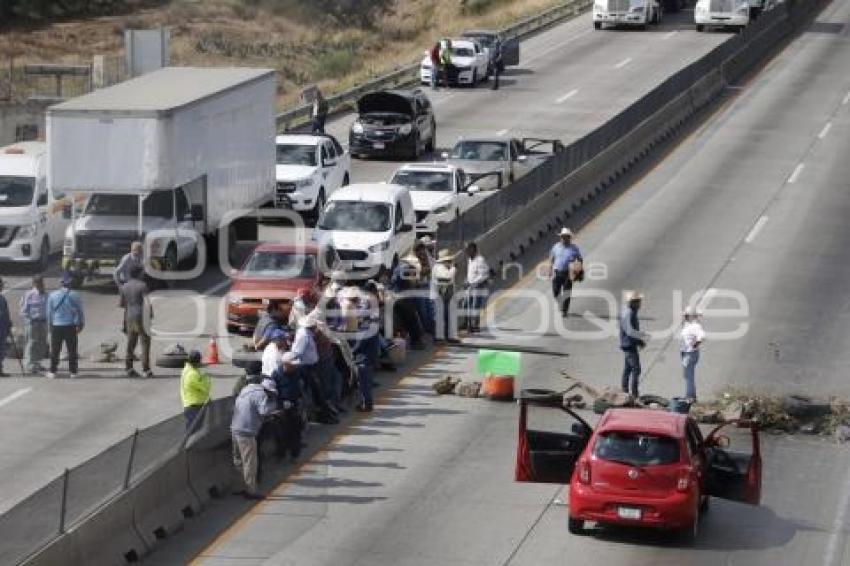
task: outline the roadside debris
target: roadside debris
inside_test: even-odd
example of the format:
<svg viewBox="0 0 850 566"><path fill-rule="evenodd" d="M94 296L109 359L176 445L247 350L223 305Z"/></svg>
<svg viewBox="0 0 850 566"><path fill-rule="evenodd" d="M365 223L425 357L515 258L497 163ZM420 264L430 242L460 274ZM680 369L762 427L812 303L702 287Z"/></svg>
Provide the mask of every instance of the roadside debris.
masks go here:
<svg viewBox="0 0 850 566"><path fill-rule="evenodd" d="M95 363L113 363L120 361L116 353L118 348L118 342L104 342L99 344L99 349L91 354L91 361Z"/></svg>
<svg viewBox="0 0 850 566"><path fill-rule="evenodd" d="M448 375L443 378L433 383L432 387L438 395L450 394L455 392L455 387L462 381L458 378L454 378L452 375Z"/></svg>

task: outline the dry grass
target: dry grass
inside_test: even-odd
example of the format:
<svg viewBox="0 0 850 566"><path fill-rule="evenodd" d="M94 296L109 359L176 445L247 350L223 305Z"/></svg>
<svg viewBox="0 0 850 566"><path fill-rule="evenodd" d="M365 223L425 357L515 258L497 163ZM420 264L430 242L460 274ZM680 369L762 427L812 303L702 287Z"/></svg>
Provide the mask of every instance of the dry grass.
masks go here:
<svg viewBox="0 0 850 566"><path fill-rule="evenodd" d="M165 6L141 10L133 14L51 24L41 28L7 32L0 36L0 62L14 56L18 62L83 63L96 54L119 56L123 54L123 31L130 28L170 27L172 36L172 65L269 67L278 70L279 107L293 104L302 85L318 82L326 93L336 92L414 60L434 41L442 36L455 34L468 27L500 27L525 16L557 4L559 0L466 0L464 9L460 0L395 0L392 13L380 17L369 30L316 21L298 3L311 0L279 0L270 3L259 0L173 0Z"/></svg>

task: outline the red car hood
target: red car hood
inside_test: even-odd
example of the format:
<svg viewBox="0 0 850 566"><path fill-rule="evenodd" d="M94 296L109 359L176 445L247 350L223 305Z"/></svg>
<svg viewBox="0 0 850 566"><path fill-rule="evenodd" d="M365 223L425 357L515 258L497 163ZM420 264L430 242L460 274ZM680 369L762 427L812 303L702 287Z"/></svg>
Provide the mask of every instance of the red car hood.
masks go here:
<svg viewBox="0 0 850 566"><path fill-rule="evenodd" d="M229 295L256 297L263 298L270 298L293 297L299 288L311 288L314 282L312 279L286 279L264 278L240 278L233 280Z"/></svg>

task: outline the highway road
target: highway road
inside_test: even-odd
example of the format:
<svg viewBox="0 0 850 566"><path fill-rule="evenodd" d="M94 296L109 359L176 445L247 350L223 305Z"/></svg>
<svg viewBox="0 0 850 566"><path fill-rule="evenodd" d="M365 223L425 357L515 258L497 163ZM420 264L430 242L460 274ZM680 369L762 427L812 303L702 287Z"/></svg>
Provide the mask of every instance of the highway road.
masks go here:
<svg viewBox="0 0 850 566"><path fill-rule="evenodd" d="M554 136L569 142L600 124L680 68L693 61L729 37L728 33L695 34L690 27L691 12L685 12L646 32L615 30L593 32L587 13L523 42L523 66L508 72L497 92L484 88L434 92L440 146L449 147L460 134L503 134ZM138 427L147 426L180 411L174 374L159 370L160 379L127 382L118 363L111 371L85 364L77 381L14 377L0 382L0 511L72 466L90 457ZM157 299L155 329L164 336L154 341L154 353L176 340L189 346L203 346L208 339L196 337L198 332L215 332L223 323L218 314L228 282L219 270L210 269L195 281L179 288L198 301L172 296ZM89 286L82 294L88 318L82 346L84 356L93 351L104 340L123 340L118 331L121 316L111 284ZM400 164L375 161L355 162L352 181L384 180ZM20 274L6 277L8 302L15 305L29 280ZM329 122L329 130L345 141L350 115ZM284 231L278 226L263 226L261 239L280 239ZM214 395L229 394L230 380L215 380ZM58 286L54 271L47 280L49 289ZM15 372L14 362L8 361L5 369ZM226 340L219 345L225 352L229 346Z"/></svg>
<svg viewBox="0 0 850 566"><path fill-rule="evenodd" d="M534 344L569 356L524 356L524 385L558 389L562 368L595 386L616 385L623 363L614 338L589 337L608 316L605 294L618 299L624 289L640 289L646 296L642 324L655 334L643 354L643 391L671 396L683 391L676 341L670 337L682 309L675 296L702 298L708 337L697 372L699 395L705 397L733 386L775 393L803 392L850 397L846 376L850 322L846 290L850 267L850 233L847 229L850 134L850 1L836 0L803 35L748 84L736 85L714 117L579 232L578 241L588 262L607 268L606 276L585 281L568 320L554 319L547 283L530 275L513 290L523 292L492 301L493 322L499 327L470 342L475 345ZM278 564L302 565L534 565L573 562L589 565L840 565L850 563L848 539L850 500L850 456L844 448L814 437L764 435L764 505L753 507L715 500L693 548L647 533L614 530L581 537L567 534L563 487L513 483L517 406L432 394L429 384L444 374L470 375L474 368L474 350L466 347L440 350L434 360L381 396L374 414L354 422L231 528L211 527L203 518L148 560L155 565L193 561L202 566Z"/></svg>

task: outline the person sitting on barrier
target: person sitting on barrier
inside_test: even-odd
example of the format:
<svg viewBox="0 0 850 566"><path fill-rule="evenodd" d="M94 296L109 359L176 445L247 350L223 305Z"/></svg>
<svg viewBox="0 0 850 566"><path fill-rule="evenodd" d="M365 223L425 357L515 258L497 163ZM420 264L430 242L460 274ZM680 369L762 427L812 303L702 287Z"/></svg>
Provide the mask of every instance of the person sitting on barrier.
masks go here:
<svg viewBox="0 0 850 566"><path fill-rule="evenodd" d="M233 415L231 422L231 435L234 446L234 464L237 470L241 470L245 488L241 493L246 499L261 499L262 495L257 492L258 454L257 437L263 423L263 418L272 414L275 409L274 399L269 396L260 381L261 377L253 374L246 379L246 384L235 399Z"/></svg>
<svg viewBox="0 0 850 566"><path fill-rule="evenodd" d="M301 437L304 423L301 417L300 404L302 385L296 355L291 352L286 352L282 357L280 365L272 374L272 380L276 383L278 407L281 411L278 423L280 433L278 437L277 454L281 457L290 456L292 460L296 460L301 452Z"/></svg>
<svg viewBox="0 0 850 566"><path fill-rule="evenodd" d="M182 371L180 383L181 399L183 406L187 429L191 428L194 421L201 409L210 399L211 381L209 376L200 369L202 356L198 350L192 350L188 355L187 360Z"/></svg>

